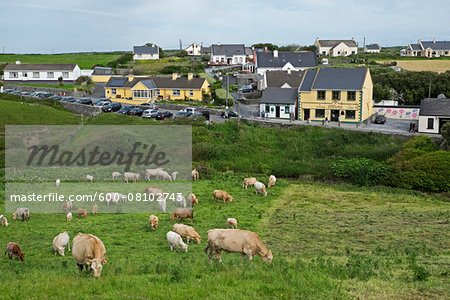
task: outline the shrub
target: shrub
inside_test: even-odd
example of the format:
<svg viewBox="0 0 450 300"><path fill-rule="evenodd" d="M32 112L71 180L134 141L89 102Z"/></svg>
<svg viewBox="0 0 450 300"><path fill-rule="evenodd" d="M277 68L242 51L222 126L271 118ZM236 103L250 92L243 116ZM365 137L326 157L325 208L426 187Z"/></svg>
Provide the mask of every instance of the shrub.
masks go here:
<svg viewBox="0 0 450 300"><path fill-rule="evenodd" d="M162 69L161 72L161 73L165 74L180 73L189 73L193 72L193 70L191 66L186 66L174 65L170 65L172 66L167 66Z"/></svg>
<svg viewBox="0 0 450 300"><path fill-rule="evenodd" d="M188 55L187 51L186 50L182 50L178 52L177 55L179 57L187 57Z"/></svg>
<svg viewBox="0 0 450 300"><path fill-rule="evenodd" d="M367 185L367 186L380 184L384 181L389 171L389 168L387 164L383 162L378 162L374 160L366 158L353 158L351 159L341 159L336 163L332 164L333 174L338 177L345 178L358 185Z"/></svg>
<svg viewBox="0 0 450 300"><path fill-rule="evenodd" d="M83 84L84 82L87 86L88 85L92 83L92 79L88 76L81 76L76 80L76 84L79 85Z"/></svg>
<svg viewBox="0 0 450 300"><path fill-rule="evenodd" d="M441 134L443 137L447 142L448 145L450 142L450 122L448 122L442 126L441 130Z"/></svg>

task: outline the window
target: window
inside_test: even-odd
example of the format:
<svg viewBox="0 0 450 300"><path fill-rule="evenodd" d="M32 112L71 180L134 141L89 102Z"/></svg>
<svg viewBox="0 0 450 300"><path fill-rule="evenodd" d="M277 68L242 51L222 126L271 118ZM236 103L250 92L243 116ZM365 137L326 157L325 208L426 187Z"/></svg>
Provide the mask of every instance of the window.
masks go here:
<svg viewBox="0 0 450 300"><path fill-rule="evenodd" d="M10 72L10 78L18 78L18 72Z"/></svg>
<svg viewBox="0 0 450 300"><path fill-rule="evenodd" d="M40 73L38 72L33 72L33 78L40 78Z"/></svg>
<svg viewBox="0 0 450 300"><path fill-rule="evenodd" d="M285 112L285 114L289 114L290 113L289 108L289 106L285 106L284 110Z"/></svg>
<svg viewBox="0 0 450 300"><path fill-rule="evenodd" d="M332 100L340 100L340 91L332 91Z"/></svg>
<svg viewBox="0 0 450 300"><path fill-rule="evenodd" d="M341 52L339 51L337 53L339 56Z"/></svg>
<svg viewBox="0 0 450 300"><path fill-rule="evenodd" d="M355 119L356 115L355 110L346 110L345 113L345 118L348 119Z"/></svg>
<svg viewBox="0 0 450 300"><path fill-rule="evenodd" d="M322 51L322 54L325 55L326 55L326 51Z"/></svg>
<svg viewBox="0 0 450 300"><path fill-rule="evenodd" d="M325 116L325 110L323 109L316 109L315 112L315 117L318 118L324 118Z"/></svg>
<svg viewBox="0 0 450 300"><path fill-rule="evenodd" d="M116 88L112 88L111 90L111 94L114 95L116 95Z"/></svg>
<svg viewBox="0 0 450 300"><path fill-rule="evenodd" d="M47 72L47 78L54 78L54 72Z"/></svg>
<svg viewBox="0 0 450 300"><path fill-rule="evenodd" d="M348 91L347 94L347 100L356 100L356 92L354 91Z"/></svg>
<svg viewBox="0 0 450 300"><path fill-rule="evenodd" d="M180 90L178 89L173 89L172 91L172 95L175 96L180 96Z"/></svg>
<svg viewBox="0 0 450 300"><path fill-rule="evenodd" d="M136 98L148 98L148 90L134 90L133 93L133 97Z"/></svg>
<svg viewBox="0 0 450 300"><path fill-rule="evenodd" d="M320 100L325 100L326 95L326 91L317 91L317 99Z"/></svg>
<svg viewBox="0 0 450 300"><path fill-rule="evenodd" d="M190 97L194 96L194 91L193 90L189 90L189 95Z"/></svg>
<svg viewBox="0 0 450 300"><path fill-rule="evenodd" d="M69 78L69 72L62 72L62 77L65 78Z"/></svg>
<svg viewBox="0 0 450 300"><path fill-rule="evenodd" d="M355 51L352 51L352 54L355 54Z"/></svg>
<svg viewBox="0 0 450 300"><path fill-rule="evenodd" d="M265 107L265 112L269 113L268 112L270 111L270 107L271 106L267 105Z"/></svg>
<svg viewBox="0 0 450 300"><path fill-rule="evenodd" d="M428 118L427 127L427 129L434 129L434 118Z"/></svg>
<svg viewBox="0 0 450 300"><path fill-rule="evenodd" d="M446 56L448 53L448 51L445 51Z"/></svg>
<svg viewBox="0 0 450 300"><path fill-rule="evenodd" d="M155 92L158 97L160 94L160 90L158 89L156 89Z"/></svg>

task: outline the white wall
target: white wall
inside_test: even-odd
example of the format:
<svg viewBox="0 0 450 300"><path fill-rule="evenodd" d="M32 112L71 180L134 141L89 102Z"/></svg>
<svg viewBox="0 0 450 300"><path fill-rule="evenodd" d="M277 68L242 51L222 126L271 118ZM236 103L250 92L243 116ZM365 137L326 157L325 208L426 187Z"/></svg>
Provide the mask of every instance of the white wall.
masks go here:
<svg viewBox="0 0 450 300"><path fill-rule="evenodd" d="M418 131L422 133L439 133L439 119L438 117L430 116L419 116L419 122ZM431 118L434 120L433 129L428 129L428 119Z"/></svg>
<svg viewBox="0 0 450 300"><path fill-rule="evenodd" d="M152 60L159 59L159 53L155 53L157 54L134 54L133 57L134 60Z"/></svg>
<svg viewBox="0 0 450 300"><path fill-rule="evenodd" d="M245 64L246 62L246 56L244 55L236 55L232 56L232 64L239 65ZM227 64L228 62L228 58L224 55L211 55L211 57L210 61L215 63L219 63L221 62Z"/></svg>
<svg viewBox="0 0 450 300"><path fill-rule="evenodd" d="M365 49L364 52L369 53L380 53L380 50L378 49Z"/></svg>
<svg viewBox="0 0 450 300"><path fill-rule="evenodd" d="M199 44L193 43L195 44L192 44L185 49L185 51L187 51L189 56L200 56L201 54L201 46L197 45Z"/></svg>
<svg viewBox="0 0 450 300"><path fill-rule="evenodd" d="M81 70L77 64L73 71L62 71L51 70L45 71L39 70L35 71L4 71L4 81L25 81L29 82L36 81L53 81L57 82L59 77L62 77L64 81L76 81L81 75ZM17 72L18 77L12 77L11 73ZM53 77L48 77L48 72L53 72ZM63 77L63 76L63 72L68 72L68 77ZM40 73L38 77L34 77L33 74L36 72Z"/></svg>
<svg viewBox="0 0 450 300"><path fill-rule="evenodd" d="M350 47L345 44L345 43L342 42L334 48L332 50L330 54L332 57L347 56L352 55L352 51L354 51L356 55L357 53L357 48L355 47Z"/></svg>
<svg viewBox="0 0 450 300"><path fill-rule="evenodd" d="M288 111L287 113L285 110L285 106L289 106L289 111L291 112L295 112L295 105L291 105L277 104L278 105L272 104L268 104L260 103L260 112L265 112L265 118L276 118L276 106L280 106L280 119L289 119L290 115ZM266 105L269 105L270 107L269 113L266 112ZM272 110L273 108L273 112Z"/></svg>

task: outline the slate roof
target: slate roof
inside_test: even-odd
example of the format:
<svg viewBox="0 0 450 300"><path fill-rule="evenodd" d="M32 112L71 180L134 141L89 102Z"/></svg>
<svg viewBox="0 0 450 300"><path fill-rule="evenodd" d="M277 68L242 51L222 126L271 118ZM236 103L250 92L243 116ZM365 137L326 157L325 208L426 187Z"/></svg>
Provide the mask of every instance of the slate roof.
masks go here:
<svg viewBox="0 0 450 300"><path fill-rule="evenodd" d="M5 66L4 70L7 71L73 71L77 64L16 64L10 63Z"/></svg>
<svg viewBox="0 0 450 300"><path fill-rule="evenodd" d="M235 55L246 55L245 52L245 48L244 44L213 44L212 47L212 54L215 55L224 55L228 57L231 57Z"/></svg>
<svg viewBox="0 0 450 300"><path fill-rule="evenodd" d="M290 87L294 88L298 88L300 85L302 81L305 71L291 71L291 75L290 73L289 75L287 71L267 71L265 74L266 77L267 87L281 87L287 83Z"/></svg>
<svg viewBox="0 0 450 300"><path fill-rule="evenodd" d="M140 80L141 83L149 89L155 89L156 87L155 82L151 79L143 79L145 80Z"/></svg>
<svg viewBox="0 0 450 300"><path fill-rule="evenodd" d="M334 47L340 44L341 42L345 44L350 47L357 47L356 41L352 40L319 40L318 42L320 47Z"/></svg>
<svg viewBox="0 0 450 300"><path fill-rule="evenodd" d="M211 47L202 47L201 49L201 53L204 54L210 54L211 52Z"/></svg>
<svg viewBox="0 0 450 300"><path fill-rule="evenodd" d="M381 48L382 47L378 44L371 44L364 46L367 48L365 49L372 50L380 50Z"/></svg>
<svg viewBox="0 0 450 300"><path fill-rule="evenodd" d="M189 80L187 77L179 77L173 81L172 77L145 77L135 78L130 82L127 77L111 77L105 87L116 87L131 88L135 86L138 82L142 82L144 85L150 89L156 88L157 89L189 89L200 90L206 79L202 78L193 78Z"/></svg>
<svg viewBox="0 0 450 300"><path fill-rule="evenodd" d="M426 98L421 101L419 115L424 116L443 116L450 117L450 98L442 99L430 98Z"/></svg>
<svg viewBox="0 0 450 300"><path fill-rule="evenodd" d="M154 47L150 46L134 46L133 49L133 53L136 54L155 54L159 53L158 46L155 45Z"/></svg>
<svg viewBox="0 0 450 300"><path fill-rule="evenodd" d="M422 50L419 44L410 44L410 45L413 51L414 50Z"/></svg>
<svg viewBox="0 0 450 300"><path fill-rule="evenodd" d="M287 88L267 87L263 92L262 96L259 103L278 104L295 104L298 98L298 92L296 88Z"/></svg>
<svg viewBox="0 0 450 300"><path fill-rule="evenodd" d="M354 91L361 90L367 73L367 68L320 68L319 70L307 71L305 78L299 91L324 90L347 90Z"/></svg>
<svg viewBox="0 0 450 300"><path fill-rule="evenodd" d="M318 65L317 61L317 55L313 52L278 52L278 57L274 57L273 52L267 51L269 52L257 52L257 64L258 68L273 68L277 67L281 68L289 62L291 64L296 68L306 68L315 67Z"/></svg>
<svg viewBox="0 0 450 300"><path fill-rule="evenodd" d="M422 44L425 49L430 48L434 50L450 50L450 41L434 41L436 42L430 41L421 41Z"/></svg>

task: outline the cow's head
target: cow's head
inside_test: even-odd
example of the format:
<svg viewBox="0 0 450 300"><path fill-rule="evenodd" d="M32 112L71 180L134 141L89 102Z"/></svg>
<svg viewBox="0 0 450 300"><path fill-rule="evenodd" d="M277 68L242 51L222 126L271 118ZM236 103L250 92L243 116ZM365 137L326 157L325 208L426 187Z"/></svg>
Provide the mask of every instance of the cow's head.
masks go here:
<svg viewBox="0 0 450 300"><path fill-rule="evenodd" d="M184 250L185 250L186 253L188 250L188 245L187 244L183 244L181 248Z"/></svg>
<svg viewBox="0 0 450 300"><path fill-rule="evenodd" d="M262 258L265 262L271 263L273 259L273 256L271 250L270 250L266 251L267 252L261 254Z"/></svg>
<svg viewBox="0 0 450 300"><path fill-rule="evenodd" d="M198 245L199 244L201 243L201 236L197 236L199 237L195 237L195 239Z"/></svg>
<svg viewBox="0 0 450 300"><path fill-rule="evenodd" d="M18 215L19 214L15 213L13 215L13 220L16 220Z"/></svg>
<svg viewBox="0 0 450 300"><path fill-rule="evenodd" d="M25 254L23 253L19 253L19 258L20 256L21 261L24 261L24 258Z"/></svg>
<svg viewBox="0 0 450 300"><path fill-rule="evenodd" d="M100 277L103 266L108 260L109 259L106 258L102 259L92 259L86 260L86 264L92 269L94 273L94 277L98 278Z"/></svg>
<svg viewBox="0 0 450 300"><path fill-rule="evenodd" d="M172 215L171 213L170 220L171 221L173 221L176 216L174 213Z"/></svg>
<svg viewBox="0 0 450 300"><path fill-rule="evenodd" d="M233 198L232 196L229 196L228 199L229 202L232 202Z"/></svg>
<svg viewBox="0 0 450 300"><path fill-rule="evenodd" d="M263 188L264 196L265 197L267 197L267 192L265 188Z"/></svg>

